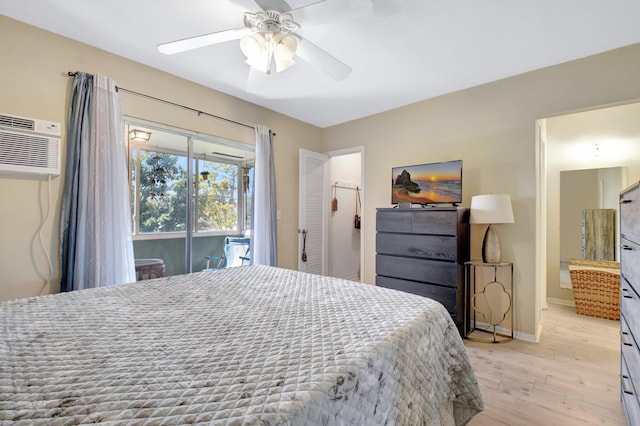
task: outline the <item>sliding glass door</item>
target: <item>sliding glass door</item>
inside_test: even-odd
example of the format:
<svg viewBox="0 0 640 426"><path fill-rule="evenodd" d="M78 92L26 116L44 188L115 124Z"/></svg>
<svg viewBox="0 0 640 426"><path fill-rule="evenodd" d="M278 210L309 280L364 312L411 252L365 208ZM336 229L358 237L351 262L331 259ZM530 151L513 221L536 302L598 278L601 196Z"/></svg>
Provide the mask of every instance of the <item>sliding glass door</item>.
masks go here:
<svg viewBox="0 0 640 426"><path fill-rule="evenodd" d="M223 267L234 262L225 253L225 244L238 238L244 238L250 229L251 205L251 180L254 161L254 147L247 144L194 134L180 130L132 120L127 122L129 141L132 225L138 279L154 278L161 270L164 275L175 275ZM142 135L141 140L133 140L137 135Z"/></svg>

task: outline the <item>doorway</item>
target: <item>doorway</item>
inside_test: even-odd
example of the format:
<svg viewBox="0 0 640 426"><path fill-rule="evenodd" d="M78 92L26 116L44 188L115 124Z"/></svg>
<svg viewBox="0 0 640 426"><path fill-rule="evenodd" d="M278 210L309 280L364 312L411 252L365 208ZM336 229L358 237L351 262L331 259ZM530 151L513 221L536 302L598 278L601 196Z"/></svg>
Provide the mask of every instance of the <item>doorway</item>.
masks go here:
<svg viewBox="0 0 640 426"><path fill-rule="evenodd" d="M538 228L536 270L538 274L537 285L537 293L540 297L538 306L544 308L547 301L555 303L572 305L573 299L572 290L560 288L560 236L558 231L560 226L560 172L566 170L595 169L618 167L624 167L627 171L626 182L631 183L640 179L640 124L637 119L640 114L640 103L631 103L541 119L537 122L539 131L536 140L538 177L537 206Z"/></svg>
<svg viewBox="0 0 640 426"><path fill-rule="evenodd" d="M362 216L364 201L363 175L364 165L364 147L356 147L348 149L333 151L326 154L314 153L302 149L300 153L300 203L298 264L301 271L317 273L361 282L364 258L363 251L363 234L361 230L365 220ZM361 217L360 227L356 226L354 219L357 214Z"/></svg>
<svg viewBox="0 0 640 426"><path fill-rule="evenodd" d="M329 275L356 281L361 281L361 241L362 235L361 224L355 224L355 215L362 217L362 198L361 152L355 152L336 155L330 155L329 164L329 169L331 189L331 204L329 222Z"/></svg>

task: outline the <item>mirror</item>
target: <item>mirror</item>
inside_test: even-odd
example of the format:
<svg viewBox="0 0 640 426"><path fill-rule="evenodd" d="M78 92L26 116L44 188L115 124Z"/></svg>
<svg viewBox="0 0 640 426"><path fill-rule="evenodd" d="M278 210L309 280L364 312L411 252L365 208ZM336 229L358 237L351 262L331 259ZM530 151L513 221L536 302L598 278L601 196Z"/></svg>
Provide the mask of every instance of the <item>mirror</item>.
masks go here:
<svg viewBox="0 0 640 426"><path fill-rule="evenodd" d="M617 239L619 233L618 212L619 192L626 187L626 167L612 167L581 170L567 170L560 173L560 288L572 288L568 270L568 258L603 260L619 260L619 250Z"/></svg>

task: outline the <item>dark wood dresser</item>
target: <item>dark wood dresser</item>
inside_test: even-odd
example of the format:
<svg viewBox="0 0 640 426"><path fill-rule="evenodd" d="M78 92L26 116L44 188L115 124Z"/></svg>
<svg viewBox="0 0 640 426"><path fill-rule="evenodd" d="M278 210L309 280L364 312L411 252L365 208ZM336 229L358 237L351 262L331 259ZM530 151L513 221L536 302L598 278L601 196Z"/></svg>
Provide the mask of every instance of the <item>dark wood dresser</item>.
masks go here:
<svg viewBox="0 0 640 426"><path fill-rule="evenodd" d="M629 425L640 425L640 351L639 347L640 339L640 182L624 190L620 195L620 257L621 277L620 281L621 289L620 317L621 335L621 398Z"/></svg>
<svg viewBox="0 0 640 426"><path fill-rule="evenodd" d="M460 207L428 207L407 209L389 208L377 208L376 221L376 285L408 292L428 297L438 301L444 305L454 320L462 336L465 336L469 326L469 316L464 281L464 263L470 259L469 230L469 209Z"/></svg>

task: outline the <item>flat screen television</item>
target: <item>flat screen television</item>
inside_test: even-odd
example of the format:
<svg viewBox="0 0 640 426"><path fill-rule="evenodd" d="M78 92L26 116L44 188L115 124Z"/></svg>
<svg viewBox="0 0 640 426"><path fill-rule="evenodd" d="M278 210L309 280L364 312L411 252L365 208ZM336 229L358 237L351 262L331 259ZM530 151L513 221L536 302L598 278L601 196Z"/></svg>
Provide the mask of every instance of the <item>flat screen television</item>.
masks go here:
<svg viewBox="0 0 640 426"><path fill-rule="evenodd" d="M462 202L462 160L455 160L446 162L432 163L392 168L392 204L405 203L413 203L426 205L431 204L457 204Z"/></svg>

